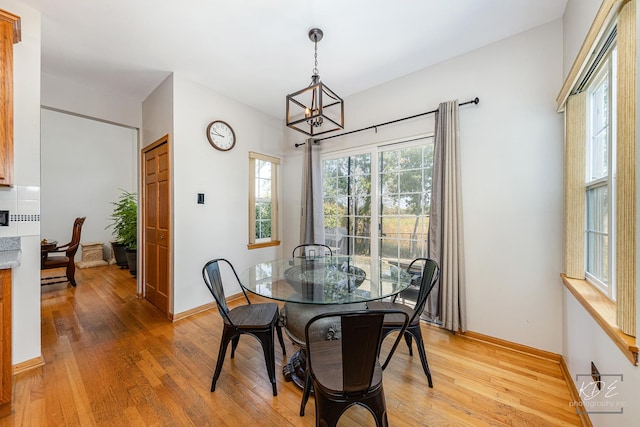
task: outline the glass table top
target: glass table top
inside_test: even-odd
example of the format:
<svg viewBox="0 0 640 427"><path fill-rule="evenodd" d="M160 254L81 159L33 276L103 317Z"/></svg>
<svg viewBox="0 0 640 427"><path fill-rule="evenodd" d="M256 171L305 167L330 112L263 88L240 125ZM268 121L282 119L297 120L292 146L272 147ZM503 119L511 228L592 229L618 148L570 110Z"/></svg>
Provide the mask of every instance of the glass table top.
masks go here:
<svg viewBox="0 0 640 427"><path fill-rule="evenodd" d="M397 294L407 288L411 282L411 275L397 266L380 259L367 257L338 255L323 257L300 257L275 260L258 264L249 268L240 275L241 284L247 291L271 299L297 303L320 304L344 304L374 300Z"/></svg>

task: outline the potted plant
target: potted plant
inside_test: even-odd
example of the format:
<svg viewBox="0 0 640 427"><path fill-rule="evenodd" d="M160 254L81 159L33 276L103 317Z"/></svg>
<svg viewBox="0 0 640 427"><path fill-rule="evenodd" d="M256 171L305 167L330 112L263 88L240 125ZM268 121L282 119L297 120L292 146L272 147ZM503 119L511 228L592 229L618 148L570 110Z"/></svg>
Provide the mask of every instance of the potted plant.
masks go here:
<svg viewBox="0 0 640 427"><path fill-rule="evenodd" d="M127 264L132 275L136 276L137 262L137 198L136 194L121 189L122 193L116 202L112 202L114 209L111 217L112 223L107 226L113 228L113 234L116 240L112 244L117 264L123 268L123 264ZM122 260L122 252L123 248L125 252L126 261ZM117 259L120 255L120 261Z"/></svg>

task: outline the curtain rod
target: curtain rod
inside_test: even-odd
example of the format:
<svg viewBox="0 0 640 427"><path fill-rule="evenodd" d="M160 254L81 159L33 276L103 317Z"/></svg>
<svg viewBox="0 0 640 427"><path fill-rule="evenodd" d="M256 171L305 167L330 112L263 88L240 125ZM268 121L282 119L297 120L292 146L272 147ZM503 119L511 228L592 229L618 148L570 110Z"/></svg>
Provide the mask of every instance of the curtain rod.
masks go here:
<svg viewBox="0 0 640 427"><path fill-rule="evenodd" d="M360 132L366 130L372 129L387 125L406 120L411 119L425 115L436 113L439 109L434 109L434 110L410 116L367 127L330 136L325 137L317 139L313 139L315 143L325 140L343 136L354 133ZM479 99L480 98L476 97L472 100L468 101L458 104L461 106L469 104L473 104L477 105L479 103ZM306 142L301 143L296 143L295 146L296 148L306 144Z"/></svg>

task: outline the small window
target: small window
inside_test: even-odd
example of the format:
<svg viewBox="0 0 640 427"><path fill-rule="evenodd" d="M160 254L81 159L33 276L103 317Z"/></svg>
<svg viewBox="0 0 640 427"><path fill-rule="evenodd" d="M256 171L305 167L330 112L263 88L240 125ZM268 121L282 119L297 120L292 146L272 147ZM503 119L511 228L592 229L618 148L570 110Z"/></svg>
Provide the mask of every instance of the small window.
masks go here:
<svg viewBox="0 0 640 427"><path fill-rule="evenodd" d="M281 159L253 152L249 152L249 240L248 249L279 245L277 220L278 216L277 193L277 171Z"/></svg>

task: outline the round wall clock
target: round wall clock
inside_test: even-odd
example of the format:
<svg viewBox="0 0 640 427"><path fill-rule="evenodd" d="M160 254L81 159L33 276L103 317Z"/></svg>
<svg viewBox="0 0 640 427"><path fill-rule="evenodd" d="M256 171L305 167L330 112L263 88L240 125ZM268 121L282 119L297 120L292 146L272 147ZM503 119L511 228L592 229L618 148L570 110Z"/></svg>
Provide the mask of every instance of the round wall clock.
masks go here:
<svg viewBox="0 0 640 427"><path fill-rule="evenodd" d="M235 146L236 140L234 131L230 125L225 122L217 119L209 124L206 131L207 137L211 145L218 150L223 151L229 151Z"/></svg>

